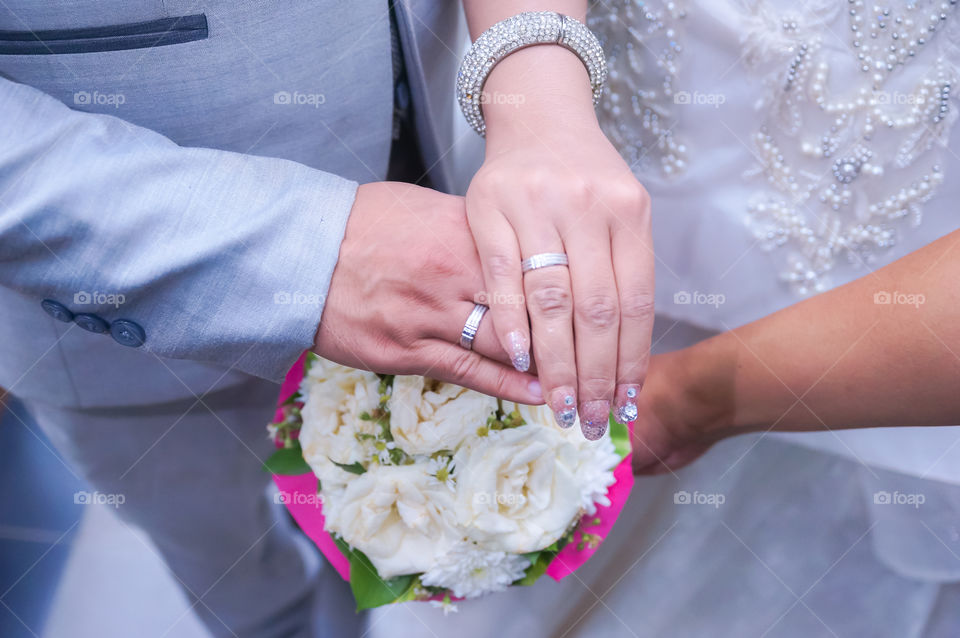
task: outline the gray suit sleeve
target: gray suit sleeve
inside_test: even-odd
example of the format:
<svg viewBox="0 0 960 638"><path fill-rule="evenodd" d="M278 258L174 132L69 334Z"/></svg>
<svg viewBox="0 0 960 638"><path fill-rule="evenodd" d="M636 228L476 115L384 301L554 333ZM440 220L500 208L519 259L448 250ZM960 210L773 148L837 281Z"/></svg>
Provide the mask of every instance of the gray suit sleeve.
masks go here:
<svg viewBox="0 0 960 638"><path fill-rule="evenodd" d="M76 312L93 312L110 322L121 317L139 323L147 333L144 348L164 357L206 361L278 381L303 350L311 347L358 184L290 161L201 148L185 148L156 133L111 116L76 112L38 90L0 78L0 284L37 298L37 313L44 298L57 300ZM79 291L100 293L101 305L70 307Z"/></svg>

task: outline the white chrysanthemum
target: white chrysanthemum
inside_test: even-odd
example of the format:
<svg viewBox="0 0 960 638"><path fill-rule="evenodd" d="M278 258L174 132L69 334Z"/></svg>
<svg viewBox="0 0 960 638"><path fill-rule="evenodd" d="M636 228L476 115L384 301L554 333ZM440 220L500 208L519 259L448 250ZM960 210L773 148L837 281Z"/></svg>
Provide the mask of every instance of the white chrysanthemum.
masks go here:
<svg viewBox="0 0 960 638"><path fill-rule="evenodd" d="M456 596L462 598L473 598L481 595L506 589L510 584L523 577L531 562L525 557L500 551L485 551L468 542L462 542L453 547L438 563L436 567L421 575L421 583L428 586L442 587L448 589Z"/></svg>
<svg viewBox="0 0 960 638"><path fill-rule="evenodd" d="M429 455L441 450L455 451L465 439L476 433L477 429L486 424L487 419L497 408L497 402L495 398L451 384L434 381L417 376L398 376L394 378L393 391L388 404L391 414L391 433L400 448L410 455L423 454Z"/></svg>
<svg viewBox="0 0 960 638"><path fill-rule="evenodd" d="M608 497L608 488L616 482L613 471L622 459L617 454L613 443L608 434L596 442L585 441L578 446L578 462L574 472L575 479L580 488L582 510L588 515L596 514L596 505L609 506L611 503Z"/></svg>
<svg viewBox="0 0 960 638"><path fill-rule="evenodd" d="M560 432L563 437L575 446L577 459L573 472L581 497L581 509L588 515L596 514L596 505L609 506L608 488L616 482L612 472L622 459L617 454L608 430L599 441L589 441L583 437L578 422L574 427L563 429L556 425L552 412L546 405L536 406L528 406L504 402L504 410L518 410L525 422L541 424Z"/></svg>
<svg viewBox="0 0 960 638"><path fill-rule="evenodd" d="M426 470L428 474L436 479L440 483L446 486L451 492L455 491L454 467L452 457L441 456L436 458L428 458L422 461L418 459L418 462L425 463Z"/></svg>
<svg viewBox="0 0 960 638"><path fill-rule="evenodd" d="M470 539L479 542L485 549L521 553L540 550L558 540L580 514L580 490L573 473L577 463L575 446L569 442L555 429L533 424L489 433L486 437L476 437L466 442L455 455L457 513L458 521Z"/></svg>
<svg viewBox="0 0 960 638"><path fill-rule="evenodd" d="M324 486L347 482L354 476L336 465L367 464L376 452L372 438L379 433L379 427L374 422L361 419L361 414L375 409L379 402L379 378L373 373L350 368L318 358L311 367L303 385L306 392L299 438L305 459Z"/></svg>
<svg viewBox="0 0 960 638"><path fill-rule="evenodd" d="M383 465L390 465L392 461L390 454L391 450L396 449L396 444L392 441L379 441L374 444L377 451L376 453L378 462Z"/></svg>
<svg viewBox="0 0 960 638"><path fill-rule="evenodd" d="M325 529L340 535L347 543L363 552L371 561L382 578L419 573L432 569L436 564L462 536L453 519L453 495L425 471L423 465L383 466L375 464L366 472L348 483L342 492L324 498Z"/></svg>

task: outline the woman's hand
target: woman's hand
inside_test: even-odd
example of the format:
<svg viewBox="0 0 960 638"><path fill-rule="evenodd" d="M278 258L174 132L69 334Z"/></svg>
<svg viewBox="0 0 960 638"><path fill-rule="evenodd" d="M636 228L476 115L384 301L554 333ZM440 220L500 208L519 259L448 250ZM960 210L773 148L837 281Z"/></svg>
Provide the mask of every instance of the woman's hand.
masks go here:
<svg viewBox="0 0 960 638"><path fill-rule="evenodd" d="M485 86L484 116L487 126L486 160L470 185L466 198L468 219L480 256L491 316L498 338L519 371L529 368L531 341L544 396L562 426L573 425L578 409L585 437L596 440L605 432L612 404L615 416L624 421L633 417L646 372L653 320L654 271L648 194L603 134L596 120L586 70L576 55L558 46L534 46L511 54L494 68ZM521 274L521 261L539 253L567 253L570 267L553 266Z"/></svg>
<svg viewBox="0 0 960 638"><path fill-rule="evenodd" d="M960 356L960 327L955 320L960 298L956 283L960 276L960 231L955 231L890 264L856 280L679 351L654 357L634 428L633 457L635 471L648 474L669 471L690 462L717 440L747 432L823 431L860 428L946 426L960 423Z"/></svg>
<svg viewBox="0 0 960 638"><path fill-rule="evenodd" d="M694 461L718 441L739 432L731 428L733 375L735 371L724 362L719 350L712 349L705 352L693 346L679 351L656 355L651 358L647 383L638 403L638 417L635 423L632 441L632 466L635 474L650 475L672 472ZM714 370L725 370L724 374L714 374Z"/></svg>

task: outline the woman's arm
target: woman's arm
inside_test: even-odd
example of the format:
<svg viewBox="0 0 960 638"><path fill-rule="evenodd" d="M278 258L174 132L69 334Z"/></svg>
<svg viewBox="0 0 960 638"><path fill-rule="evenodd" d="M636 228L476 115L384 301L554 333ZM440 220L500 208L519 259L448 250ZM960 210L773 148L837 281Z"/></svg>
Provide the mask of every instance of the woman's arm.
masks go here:
<svg viewBox="0 0 960 638"><path fill-rule="evenodd" d="M651 369L648 398L637 432L641 450L634 467L682 465L715 440L743 432L763 430L797 431L890 426L960 425L960 231L956 231L893 263L855 281L678 352L656 357Z"/></svg>
<svg viewBox="0 0 960 638"><path fill-rule="evenodd" d="M618 415L626 405L630 415L645 379L653 317L653 265L649 201L645 191L602 132L595 113L589 75L579 56L559 45L545 44L524 48L506 56L491 71L485 85L482 110L486 126L486 160L469 187L466 200L469 223L480 255L493 324L501 343L521 371L529 365L531 344L545 398L562 426L572 425L579 414L585 436L598 439L605 429L611 409ZM463 0L473 38L498 22L525 11L554 11L585 21L586 0ZM554 266L521 275L521 261L538 253L567 253L570 269Z"/></svg>

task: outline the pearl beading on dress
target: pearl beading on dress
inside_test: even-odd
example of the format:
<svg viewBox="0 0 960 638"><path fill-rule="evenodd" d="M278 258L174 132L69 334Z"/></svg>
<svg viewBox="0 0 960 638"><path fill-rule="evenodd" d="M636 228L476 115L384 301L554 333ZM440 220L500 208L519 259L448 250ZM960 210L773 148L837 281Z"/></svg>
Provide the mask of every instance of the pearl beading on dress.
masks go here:
<svg viewBox="0 0 960 638"><path fill-rule="evenodd" d="M942 151L932 149L945 145L956 115L950 105L950 92L955 73L956 58L943 51L920 69L922 77L910 91L888 91L887 84L904 67L916 68L918 50L935 42L956 2L909 2L900 12L876 5L867 10L862 0L846 1L851 37L850 46L859 74L866 74L868 83L839 98L830 87L830 66L844 64L822 43L831 33L822 20L783 19L781 51L754 52L748 59L785 57L790 61L778 84L774 74L768 116L754 139L760 165L747 176L764 176L773 192L759 193L748 203L749 223L757 239L767 248L787 247L786 269L781 276L799 295L826 290L831 284L830 273L841 256L853 264L870 264L878 253L897 244L897 221L906 218L914 225L921 223L922 206L933 196L944 178L940 164ZM814 135L817 120L823 116L829 121L826 130ZM925 173L919 165L932 155Z"/></svg>
<svg viewBox="0 0 960 638"><path fill-rule="evenodd" d="M960 61L956 20L951 17L958 0L908 0L895 8L869 4L863 0L811 0L799 6L765 0L728 3L743 14L743 67L767 85L758 113L760 124L753 138L758 164L744 178L764 180L746 202L748 227L764 248L784 250L782 278L800 295L824 290L832 285L830 274L840 260L862 266L896 244L901 220L919 224L923 207L943 181L943 151L957 115L952 88ZM606 0L591 7L588 22L608 53L610 79L597 113L604 130L638 176L649 175L651 161L658 161L663 176L679 176L695 158L689 158L678 110L683 94L678 77L683 38L683 20L697 3L629 0ZM843 82L831 83L831 70L842 74Z"/></svg>
<svg viewBox="0 0 960 638"><path fill-rule="evenodd" d="M871 74L874 89L878 89L890 73L916 55L918 49L927 43L946 21L957 0L936 3L929 7L929 13L922 16L918 10L921 3L912 0L904 5L907 11L903 14L893 14L890 8L875 5L868 11L863 0L849 0L850 29L853 33L852 46L857 50L862 72Z"/></svg>
<svg viewBox="0 0 960 638"><path fill-rule="evenodd" d="M617 0L595 4L588 15L588 25L597 36L607 55L609 78L598 109L598 117L605 133L624 158L637 173L643 170L646 158L658 158L662 174L675 176L684 173L687 167L688 147L673 134L677 123L675 104L684 96L675 92L674 87L683 48L679 40L680 30L679 23L686 15L685 3L674 1Z"/></svg>

